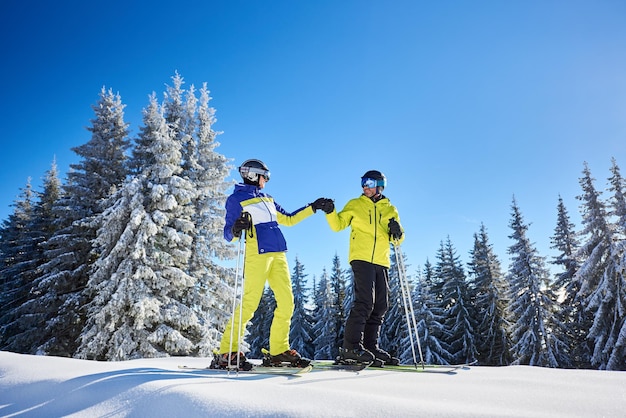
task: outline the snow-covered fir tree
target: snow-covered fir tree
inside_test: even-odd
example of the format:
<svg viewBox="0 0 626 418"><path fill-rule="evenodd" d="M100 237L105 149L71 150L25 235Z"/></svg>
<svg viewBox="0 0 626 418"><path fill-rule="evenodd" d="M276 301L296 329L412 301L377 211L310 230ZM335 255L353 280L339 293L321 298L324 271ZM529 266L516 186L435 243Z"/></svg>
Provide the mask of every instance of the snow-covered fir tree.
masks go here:
<svg viewBox="0 0 626 418"><path fill-rule="evenodd" d="M620 236L615 234L615 227L610 223L607 205L601 199L601 192L595 189L593 178L586 162L583 171L583 176L580 180L583 193L577 198L582 201L581 212L583 228L581 232L581 245L576 255L583 261L574 278L579 290L575 297L583 307L583 312L580 321L580 327L588 332L587 336L590 346L589 359L591 366L603 369L607 368L610 355L615 340L610 337L610 316L616 312L611 312L610 306L615 299L610 289L610 283L618 275L620 260L620 250L613 240ZM606 303L601 299L606 296Z"/></svg>
<svg viewBox="0 0 626 418"><path fill-rule="evenodd" d="M576 306L580 306L577 319L577 325L587 340L588 345L581 345L581 349L588 349L580 355L584 364L588 360L590 367L596 367L600 365L597 361L591 362L594 355L594 341L589 338L589 333L594 321L594 312L588 308L590 295L596 290L604 274L611 247L611 231L609 230L607 208L601 197L602 193L595 188L593 176L586 162L583 169L583 175L579 180L583 193L576 198L582 202L580 208L582 227L580 232L581 244L574 256L582 261L574 277L572 287L577 290L572 302Z"/></svg>
<svg viewBox="0 0 626 418"><path fill-rule="evenodd" d="M51 355L72 356L78 345L77 341L85 321L85 312L82 308L88 301L83 291L89 278L89 270L97 254L92 253L92 242L96 235L98 215L102 213L104 201L124 183L128 173L126 152L129 147L128 125L124 120L124 107L120 95L102 87L98 101L92 108L95 115L87 129L91 134L90 141L72 149L80 158L79 162L71 164L61 197L53 208L56 220L55 233L42 245L48 262L42 266L37 290L40 298L36 301L41 310L48 310L45 327L40 330L41 342L38 352Z"/></svg>
<svg viewBox="0 0 626 418"><path fill-rule="evenodd" d="M58 200L61 193L60 183L56 161L53 162L44 179L42 192L38 194L38 201L33 207L31 222L27 226L27 233L26 238L29 242L30 249L25 254L26 259L20 265L19 279L25 287L21 290L26 298L12 311L12 321L7 324L6 332L8 336L5 349L15 352L26 353L34 353L41 336L41 325L49 313L46 306L41 306L35 303L39 294L37 290L40 266L46 262L41 246L54 232L55 224L54 213L52 209Z"/></svg>
<svg viewBox="0 0 626 418"><path fill-rule="evenodd" d="M579 267L579 262L576 256L580 243L578 236L575 230L575 226L571 221L569 214L561 196L559 196L557 207L557 224L551 239L552 248L559 252L553 259L552 264L561 267L562 271L557 273L554 283L555 288L562 292L564 300L568 300L572 298L572 293L571 286L572 280Z"/></svg>
<svg viewBox="0 0 626 418"><path fill-rule="evenodd" d="M557 209L557 224L551 239L552 247L558 252L551 263L560 267L561 271L557 272L552 287L559 300L554 319L561 325L550 332L556 333L563 330L563 335L556 336L565 342L568 350L560 352L559 365L563 367L586 367L589 363L589 347L586 340L587 331L581 327L581 320L583 307L580 300L576 298L579 289L578 282L574 278L580 264L576 256L579 246L579 240L573 224L561 196L559 195Z"/></svg>
<svg viewBox="0 0 626 418"><path fill-rule="evenodd" d="M417 314L418 308L422 306L422 300L421 289L417 289L420 285L421 275L418 270L418 275L416 279L411 276L409 285L410 291L406 296L409 301L408 305L405 304L401 289L400 290L402 300L397 303L402 307L403 323L399 331L397 338L399 340L398 349L394 354L404 364L416 364L421 363L423 356L418 328L420 319Z"/></svg>
<svg viewBox="0 0 626 418"><path fill-rule="evenodd" d="M586 258L575 276L580 285L578 298L582 299L586 310L592 317L592 323L589 329L588 338L593 343L593 351L591 357L591 364L599 369L626 370L625 346L626 330L623 320L626 316L624 272L624 223L626 219L624 215L624 199L623 194L624 182L614 159L609 180L613 194L611 201L611 210L607 209L607 205L599 199L600 193L595 190L590 172L586 164L581 181L583 194L580 198L583 202L583 220L585 240L580 248ZM616 219L614 224L610 219Z"/></svg>
<svg viewBox="0 0 626 418"><path fill-rule="evenodd" d="M182 177L188 176L197 169L199 165L197 159L197 143L194 138L196 126L196 121L195 117L197 106L197 99L195 96L195 88L192 84L187 92L183 87L185 81L181 75L176 72L172 79L172 85L167 85L165 96L162 106L165 119L168 126L170 128L173 139L180 143L181 147L181 159Z"/></svg>
<svg viewBox="0 0 626 418"><path fill-rule="evenodd" d="M307 274L304 273L304 266L297 257L296 257L291 279L294 298L294 312L292 317L290 334L289 335L291 348L297 350L303 357L310 358L314 358L314 349L313 320L308 305L309 300L308 293L308 289L306 286L306 280Z"/></svg>
<svg viewBox="0 0 626 418"><path fill-rule="evenodd" d="M350 280L349 276L350 272L342 268L339 256L335 254L332 260L332 266L330 274L330 281L332 290L335 295L335 299L337 315L334 320L336 333L335 342L336 348L334 349L332 358L335 358L338 353L338 348L342 346L345 326L345 322L347 318L347 309L345 309L347 296L346 282Z"/></svg>
<svg viewBox="0 0 626 418"><path fill-rule="evenodd" d="M163 105L164 116L172 135L181 145L181 177L189 179L195 186L196 194L192 201L194 211L192 218L195 228L190 233L193 240L191 256L189 262L189 274L198 279L198 291L188 294L194 298L187 302L199 317L213 328L222 329L228 317L235 275L230 270L219 265L215 259L231 259L234 255L233 245L223 239L226 191L231 184L225 180L230 170L225 157L217 152L216 148L219 144L216 140L218 133L212 129L215 120L215 110L209 106L210 96L206 83L201 88L199 101L195 96L195 89L193 85L185 91L183 77L176 73L172 78L172 85L168 86ZM202 356L208 354L219 343L212 338L207 338L199 352Z"/></svg>
<svg viewBox="0 0 626 418"><path fill-rule="evenodd" d="M343 311L344 318L348 318L351 309L354 301L354 274L351 268L348 272L349 276L346 282L345 291L345 298L341 307ZM339 347L343 346L343 337L339 343ZM345 329L345 321L342 325L342 329Z"/></svg>
<svg viewBox="0 0 626 418"><path fill-rule="evenodd" d="M13 336L15 328L13 324L16 318L16 311L22 304L28 300L32 282L23 274L28 269L35 244L32 240L30 230L34 216L33 211L36 203L30 177L25 187L21 189L19 197L12 205L14 209L0 229L0 349L8 350L7 340Z"/></svg>
<svg viewBox="0 0 626 418"><path fill-rule="evenodd" d="M509 302L508 297L508 286L501 269L501 265L490 243L485 225L481 224L480 231L474 235L474 245L470 253L471 260L468 264L469 274L473 281L472 289L476 319L476 326L475 330L476 340L477 359L481 365L491 365L500 366L509 364L510 360L509 352L510 348L510 342L507 332L508 327L506 309Z"/></svg>
<svg viewBox="0 0 626 418"><path fill-rule="evenodd" d="M333 291L331 281L325 268L317 285L315 296L315 308L313 312L313 331L315 352L313 358L318 359L334 359L338 354L336 338L337 337L336 320L341 311L338 309L337 296Z"/></svg>
<svg viewBox="0 0 626 418"><path fill-rule="evenodd" d="M401 353L405 351L405 337L408 336L407 319L405 313L405 302L402 291L401 280L411 281L410 277L400 277L400 271L397 258L400 256L396 252L396 248L392 248L391 263L389 271L389 290L388 295L389 307L381 327L381 332L379 340L380 347L396 357ZM403 262L406 269L406 256L400 252L403 258ZM410 295L405 296L410 298Z"/></svg>
<svg viewBox="0 0 626 418"><path fill-rule="evenodd" d="M211 128L215 122L214 109L209 107L210 95L205 83L201 89L197 113L196 136L195 146L188 144L187 149L196 151L196 155L191 155L187 158L192 161L189 171L189 177L196 186L198 194L194 202L195 208L193 219L195 230L193 237L193 249L189 263L189 273L198 279L198 292L194 293L195 299L190 302L194 310L212 328L222 329L230 313L229 308L234 280L233 270L221 266L216 260L230 259L234 257L234 247L223 238L226 192L231 183L226 181L230 168L227 164L227 159L215 150L219 144L216 140L217 132ZM217 342L207 338L205 348L201 353L209 351ZM187 105L187 114L192 111ZM194 102L189 96L188 103Z"/></svg>
<svg viewBox="0 0 626 418"><path fill-rule="evenodd" d="M249 343L249 349L248 356L251 358L262 358L262 349L269 349L269 337L271 325L276 307L276 302L273 291L266 285L259 305L246 329L246 339Z"/></svg>
<svg viewBox="0 0 626 418"><path fill-rule="evenodd" d="M626 199L624 195L625 183L615 159L613 157L611 170L612 175L609 179L611 186L609 190L614 193L611 200L613 210L611 214L615 220L615 237L616 253L618 258L614 276L607 280L608 292L615 300L607 305L612 305L613 316L610 320L610 339L614 339L607 365L607 370L626 370L626 246Z"/></svg>
<svg viewBox="0 0 626 418"><path fill-rule="evenodd" d="M566 347L565 343L550 335L551 327L555 326L552 317L555 310L556 298L551 289L549 281L549 273L546 267L544 258L539 255L527 236L528 225L524 223L522 214L514 197L512 205L512 215L509 225L512 230L510 237L514 242L508 249L511 259L507 277L510 288L511 335L513 364L550 367L559 367L558 360L559 356L558 352Z"/></svg>
<svg viewBox="0 0 626 418"><path fill-rule="evenodd" d="M444 316L437 295L433 289L433 282L435 274L432 264L427 259L422 275L419 271L412 296L419 340L419 345L417 340L411 341L410 335L406 335L404 345L405 351L399 354L400 363L411 364L414 360L421 361L418 350L421 348L424 364L448 364L451 357L448 344L443 339L445 333Z"/></svg>
<svg viewBox="0 0 626 418"><path fill-rule="evenodd" d="M176 137L176 133L166 121L161 107L153 93L148 107L144 112L144 126L141 133L142 154L146 160L135 165L143 167L141 173L123 186L109 207L103 213L95 243L100 255L94 266L87 290L92 299L87 306L88 320L81 336L77 357L98 359L119 360L142 357L197 354L209 336L209 329L188 304L197 290L197 280L187 273L194 230L193 218L194 210L193 202L197 195L194 184L187 178L182 178L182 144Z"/></svg>
<svg viewBox="0 0 626 418"><path fill-rule="evenodd" d="M437 281L440 286L438 290L441 296L440 305L443 310L445 331L443 338L446 342L448 350L452 356L449 361L453 363L468 363L476 360L475 318L473 312L468 285L462 264L448 236L445 243L441 243L437 256L437 263L435 267L435 273L437 277Z"/></svg>

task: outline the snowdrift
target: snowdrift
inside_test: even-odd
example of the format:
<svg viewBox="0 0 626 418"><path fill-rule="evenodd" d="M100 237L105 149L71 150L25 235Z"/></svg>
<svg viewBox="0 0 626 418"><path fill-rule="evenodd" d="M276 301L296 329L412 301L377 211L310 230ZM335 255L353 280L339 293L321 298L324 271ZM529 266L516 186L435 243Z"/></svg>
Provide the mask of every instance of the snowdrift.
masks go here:
<svg viewBox="0 0 626 418"><path fill-rule="evenodd" d="M143 359L120 362L100 362L0 352L0 417L53 417L64 416L85 417L230 417L234 416L275 417L614 417L624 417L626 413L626 372L548 369L523 366L493 368L477 366L460 370L454 374L402 373L371 369L357 373L342 371L313 371L301 377L254 375L218 375L181 370L177 367L182 364L201 367L209 364L209 359L183 358Z"/></svg>

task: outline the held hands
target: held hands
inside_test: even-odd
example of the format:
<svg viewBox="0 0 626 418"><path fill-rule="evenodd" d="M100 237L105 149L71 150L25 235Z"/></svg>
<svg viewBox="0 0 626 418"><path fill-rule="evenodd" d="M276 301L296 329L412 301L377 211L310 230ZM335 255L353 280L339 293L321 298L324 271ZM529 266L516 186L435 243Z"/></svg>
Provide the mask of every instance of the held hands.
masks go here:
<svg viewBox="0 0 626 418"><path fill-rule="evenodd" d="M252 222L250 214L246 212L242 212L240 217L236 219L232 227L232 232L234 236L240 236L241 231L251 228Z"/></svg>
<svg viewBox="0 0 626 418"><path fill-rule="evenodd" d="M395 219L396 218L391 218L388 225L390 237L395 240L400 239L402 236L402 232L401 228L399 224Z"/></svg>
<svg viewBox="0 0 626 418"><path fill-rule="evenodd" d="M311 205L314 211L320 209L327 214L331 213L334 209L334 203L332 199L324 198L320 198L311 204Z"/></svg>

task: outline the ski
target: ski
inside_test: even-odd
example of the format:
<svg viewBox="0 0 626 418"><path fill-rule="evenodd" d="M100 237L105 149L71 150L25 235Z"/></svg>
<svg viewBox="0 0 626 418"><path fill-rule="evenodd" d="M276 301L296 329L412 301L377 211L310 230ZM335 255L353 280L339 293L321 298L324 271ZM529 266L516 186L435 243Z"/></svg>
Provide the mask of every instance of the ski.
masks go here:
<svg viewBox="0 0 626 418"><path fill-rule="evenodd" d="M429 373L453 374L459 369L463 366L450 366L432 367L417 365L419 366L411 365L399 365L395 366L389 365L385 365L381 367L371 367L370 370L376 370L394 372L406 372Z"/></svg>
<svg viewBox="0 0 626 418"><path fill-rule="evenodd" d="M346 364L336 363L332 361L315 360L312 362L313 370L341 370L358 372L367 368L371 364L367 363L352 363Z"/></svg>
<svg viewBox="0 0 626 418"><path fill-rule="evenodd" d="M472 365L476 364L474 361L473 363L446 365L435 365L431 364L425 365L391 365L375 366L377 365L370 366L370 370L377 370L397 372L406 372L429 373L455 374L457 370L469 368Z"/></svg>
<svg viewBox="0 0 626 418"><path fill-rule="evenodd" d="M191 371L200 371L209 373L224 374L239 374L243 375L252 374L279 375L296 376L300 376L309 372L312 370L312 366L300 367L285 367L277 366L269 367L256 365L250 370L246 371L233 369L234 370L224 369L217 369L206 367L194 367L182 365L178 365L179 369Z"/></svg>

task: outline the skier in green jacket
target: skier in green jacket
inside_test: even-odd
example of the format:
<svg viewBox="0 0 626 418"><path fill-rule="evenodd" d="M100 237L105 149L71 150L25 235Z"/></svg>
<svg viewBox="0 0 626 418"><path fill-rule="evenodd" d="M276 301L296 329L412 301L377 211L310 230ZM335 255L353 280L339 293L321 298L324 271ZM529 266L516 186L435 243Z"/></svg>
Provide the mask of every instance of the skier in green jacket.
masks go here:
<svg viewBox="0 0 626 418"><path fill-rule="evenodd" d="M390 241L399 244L405 239L397 210L382 193L386 185L386 177L379 170L369 170L361 177L362 195L349 201L338 214L334 209L334 204L330 201L332 208L323 208L328 222L332 230L339 231L351 226L349 260L354 276L354 300L345 325L343 347L339 348L339 361L371 362L377 359L386 364L397 364L398 360L378 346L379 332L388 308L388 272L390 265Z"/></svg>

